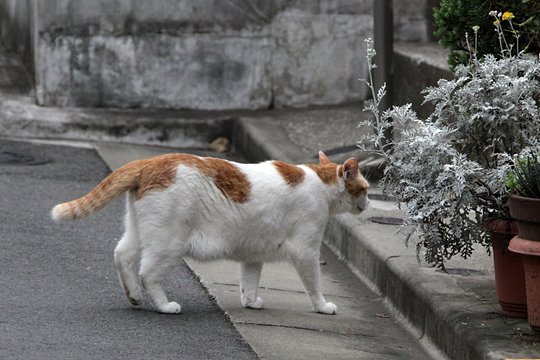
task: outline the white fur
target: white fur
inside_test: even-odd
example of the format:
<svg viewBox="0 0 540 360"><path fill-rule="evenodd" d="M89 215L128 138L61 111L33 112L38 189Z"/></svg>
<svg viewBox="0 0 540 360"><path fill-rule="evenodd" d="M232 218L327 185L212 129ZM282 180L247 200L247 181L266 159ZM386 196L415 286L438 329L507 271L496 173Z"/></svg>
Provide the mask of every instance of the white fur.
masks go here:
<svg viewBox="0 0 540 360"><path fill-rule="evenodd" d="M58 204L52 209L51 214L53 220L58 222L62 220L67 218L71 218L70 211L69 207L65 204Z"/></svg>
<svg viewBox="0 0 540 360"><path fill-rule="evenodd" d="M324 230L330 215L346 211L358 213L368 205L367 195L354 199L343 190L341 178L338 185L325 185L309 167L302 167L305 172L305 179L295 187L287 185L271 162L257 164L235 164L247 177L251 185L249 200L243 203L236 203L221 192L210 178L203 175L195 168L180 165L177 170L176 182L165 190L149 192L140 200L135 200L133 195L127 194L126 230L115 251L115 260L122 285L131 304L138 305L143 297L139 281L159 312L179 313L181 309L179 304L168 300L159 283L180 258L187 256L199 260L229 259L241 262L241 302L244 307L259 309L263 306L263 300L257 296L258 285L263 262L288 260L296 267L315 311L332 315L337 311L334 304L326 302L320 290L319 254ZM139 277L136 271L139 264Z"/></svg>

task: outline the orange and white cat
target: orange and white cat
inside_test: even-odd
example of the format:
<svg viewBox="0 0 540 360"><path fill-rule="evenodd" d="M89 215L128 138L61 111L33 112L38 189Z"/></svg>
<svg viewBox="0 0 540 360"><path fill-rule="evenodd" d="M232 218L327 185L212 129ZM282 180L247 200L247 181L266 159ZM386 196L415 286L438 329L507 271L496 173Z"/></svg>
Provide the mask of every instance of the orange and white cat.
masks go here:
<svg viewBox="0 0 540 360"><path fill-rule="evenodd" d="M320 151L318 165L294 165L277 161L269 161L258 164L243 164L221 159L207 158L184 154L169 154L131 162L113 172L86 195L78 199L55 206L51 215L56 221L80 218L99 210L121 193L127 193L125 231L115 250L114 257L120 281L129 302L135 306L141 303L144 289L160 313L179 313L182 307L175 302L169 302L160 282L169 271L183 256L200 260L229 259L241 262L241 302L244 307L261 309L264 301L257 294L263 262L290 261L297 270L315 311L326 314L336 314L336 305L326 301L321 292L319 255L324 231L330 215L344 212L359 213L368 206L368 183L359 171L357 159L350 159L341 164L334 164Z"/></svg>

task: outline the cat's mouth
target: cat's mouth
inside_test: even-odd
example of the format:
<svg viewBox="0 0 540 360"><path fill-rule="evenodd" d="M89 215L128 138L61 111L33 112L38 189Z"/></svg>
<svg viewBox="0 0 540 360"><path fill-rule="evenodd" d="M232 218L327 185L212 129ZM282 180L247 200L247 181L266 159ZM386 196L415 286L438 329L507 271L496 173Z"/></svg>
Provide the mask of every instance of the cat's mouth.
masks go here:
<svg viewBox="0 0 540 360"><path fill-rule="evenodd" d="M357 212L356 210L355 213L360 213L364 211L366 209L362 208L364 207L358 206L356 208Z"/></svg>
<svg viewBox="0 0 540 360"><path fill-rule="evenodd" d="M359 212L363 212L364 211L368 208L369 204L370 203L367 203L363 205L358 205L357 208Z"/></svg>

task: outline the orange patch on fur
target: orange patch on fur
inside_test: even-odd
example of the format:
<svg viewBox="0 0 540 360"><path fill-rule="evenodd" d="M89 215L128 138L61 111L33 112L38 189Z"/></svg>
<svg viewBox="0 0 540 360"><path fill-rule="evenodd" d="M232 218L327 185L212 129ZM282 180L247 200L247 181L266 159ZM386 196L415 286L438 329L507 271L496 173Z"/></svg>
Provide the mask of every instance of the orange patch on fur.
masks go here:
<svg viewBox="0 0 540 360"><path fill-rule="evenodd" d="M343 177L343 166L341 165L340 164L337 168L337 173L338 177Z"/></svg>
<svg viewBox="0 0 540 360"><path fill-rule="evenodd" d="M327 163L323 165L311 164L306 164L306 166L313 170L325 184L333 184L337 183L337 165L333 163Z"/></svg>
<svg viewBox="0 0 540 360"><path fill-rule="evenodd" d="M345 190L354 197L358 197L366 192L369 186L369 184L365 178L359 173L357 177L354 179L345 181Z"/></svg>
<svg viewBox="0 0 540 360"><path fill-rule="evenodd" d="M84 217L102 208L118 195L131 190L135 196L136 200L140 200L150 191L164 189L173 184L176 178L177 167L182 164L196 168L204 175L209 177L222 192L233 201L240 203L247 201L250 193L250 184L245 174L240 171L234 164L226 160L210 158L201 158L187 154L167 154L146 159L133 161L114 171L87 194L77 199L56 205L51 214L55 220L66 220Z"/></svg>
<svg viewBox="0 0 540 360"><path fill-rule="evenodd" d="M127 166L132 165L140 168L135 187L133 190L135 194L135 199L140 200L148 191L167 188L174 183L176 175L176 168L181 163L191 163L199 159L191 155L177 154L167 154L147 159L136 161L128 164Z"/></svg>
<svg viewBox="0 0 540 360"><path fill-rule="evenodd" d="M217 187L227 196L234 201L240 203L246 202L249 198L251 187L246 175L242 172L232 163L226 160L214 158L204 158L204 166L197 166L198 169L206 175L212 177Z"/></svg>
<svg viewBox="0 0 540 360"><path fill-rule="evenodd" d="M128 191L138 190L138 177L146 163L146 160L138 160L125 165L116 170L103 180L93 189L87 194L77 199L56 206L53 210L53 217L57 220L64 220L80 218L88 215L104 207L114 198L119 194Z"/></svg>
<svg viewBox="0 0 540 360"><path fill-rule="evenodd" d="M357 181L346 181L345 184L345 188L348 193L352 196L354 197L358 197L367 191L367 186L362 186L364 185Z"/></svg>
<svg viewBox="0 0 540 360"><path fill-rule="evenodd" d="M228 197L235 202L242 203L248 200L250 192L250 185L246 175L239 170L235 165L226 160L214 158L201 158L187 154L168 154L144 160L139 160L146 162L142 168L140 173L135 191L136 199L141 199L149 190L168 188L175 180L177 167L181 164L196 168L204 175L212 178L216 186Z"/></svg>
<svg viewBox="0 0 540 360"><path fill-rule="evenodd" d="M279 172L287 184L294 187L303 181L305 174L304 170L298 166L289 164L284 162L277 161L273 161L273 164Z"/></svg>

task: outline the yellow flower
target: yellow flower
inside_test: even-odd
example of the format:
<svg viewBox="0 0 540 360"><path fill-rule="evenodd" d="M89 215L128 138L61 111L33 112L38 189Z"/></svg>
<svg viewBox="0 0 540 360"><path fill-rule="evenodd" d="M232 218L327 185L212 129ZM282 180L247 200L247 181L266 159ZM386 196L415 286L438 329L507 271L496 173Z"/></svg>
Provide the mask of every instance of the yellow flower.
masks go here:
<svg viewBox="0 0 540 360"><path fill-rule="evenodd" d="M493 24L494 25L496 26L499 25L500 21L498 19L494 21Z"/></svg>
<svg viewBox="0 0 540 360"><path fill-rule="evenodd" d="M511 20L516 17L514 15L512 12L510 12L507 11L502 14L502 20L504 21L509 20Z"/></svg>

